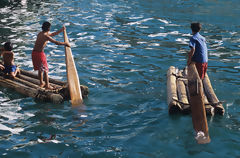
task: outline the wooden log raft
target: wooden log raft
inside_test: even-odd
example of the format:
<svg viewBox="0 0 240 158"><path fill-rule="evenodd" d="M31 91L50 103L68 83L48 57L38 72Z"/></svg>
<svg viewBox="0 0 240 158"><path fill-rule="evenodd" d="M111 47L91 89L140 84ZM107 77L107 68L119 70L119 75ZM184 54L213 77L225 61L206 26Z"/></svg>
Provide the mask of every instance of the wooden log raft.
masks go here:
<svg viewBox="0 0 240 158"><path fill-rule="evenodd" d="M170 66L167 72L167 95L168 109L170 114L179 113L188 114L192 111L191 110L189 102L189 96L190 96L188 88L187 71L186 69L182 70L179 70L173 66ZM206 113L207 115L211 115L218 114L223 115L225 110L222 104L222 102L220 102L215 94L208 76L206 73L206 76L202 82L204 89L204 100Z"/></svg>
<svg viewBox="0 0 240 158"><path fill-rule="evenodd" d="M39 87L39 82L38 75L31 72L20 69L20 74L18 75L13 79L12 79L8 77L2 72L0 72L0 86L10 88L26 96L28 96L40 101L56 103L61 103L70 99L68 84L65 82L50 78L49 79L50 84L54 87L55 87L54 90L47 90L43 88ZM88 92L88 87L86 86L81 85L82 97L85 98L88 96L89 90Z"/></svg>

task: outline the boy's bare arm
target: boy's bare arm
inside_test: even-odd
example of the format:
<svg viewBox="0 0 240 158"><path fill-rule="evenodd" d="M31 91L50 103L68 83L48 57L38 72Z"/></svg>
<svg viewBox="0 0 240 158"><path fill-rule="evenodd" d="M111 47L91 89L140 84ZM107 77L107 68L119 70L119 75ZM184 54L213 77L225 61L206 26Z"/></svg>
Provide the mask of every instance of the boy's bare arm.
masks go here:
<svg viewBox="0 0 240 158"><path fill-rule="evenodd" d="M196 48L191 47L191 49L188 54L187 66L188 65L192 64L191 63L192 56L194 55L195 49Z"/></svg>
<svg viewBox="0 0 240 158"><path fill-rule="evenodd" d="M58 35L59 33L64 32L62 31L66 28L65 27L64 25L61 29L55 32L49 34L49 36L53 37L54 36Z"/></svg>
<svg viewBox="0 0 240 158"><path fill-rule="evenodd" d="M57 41L53 39L53 38L48 35L46 36L49 41L56 44L57 45L65 45L69 47L70 47L69 43Z"/></svg>
<svg viewBox="0 0 240 158"><path fill-rule="evenodd" d="M2 47L0 47L0 56L4 55L3 54L4 48Z"/></svg>

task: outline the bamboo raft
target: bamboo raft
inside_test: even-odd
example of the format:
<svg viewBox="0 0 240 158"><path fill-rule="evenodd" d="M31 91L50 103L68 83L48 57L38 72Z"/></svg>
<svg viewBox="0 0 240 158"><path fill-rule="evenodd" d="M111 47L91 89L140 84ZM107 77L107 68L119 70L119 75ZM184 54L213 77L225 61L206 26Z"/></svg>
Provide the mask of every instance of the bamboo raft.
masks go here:
<svg viewBox="0 0 240 158"><path fill-rule="evenodd" d="M69 90L67 82L60 81L52 78L49 78L49 82L54 88L55 86L54 90L47 90L43 88L39 87L39 82L38 75L31 72L20 69L20 74L19 74L13 79L11 79L4 74L4 73L0 71L0 86L9 88L14 90L26 96L34 98L36 101L40 101L56 103L56 104L61 103L65 101L70 100ZM87 86L80 85L82 96L85 99L88 95L89 91Z"/></svg>
<svg viewBox="0 0 240 158"><path fill-rule="evenodd" d="M167 72L167 95L168 109L170 114L179 113L188 114L191 112L191 108L189 102L189 95L190 95L188 90L187 69L181 70L179 70L173 66L170 66ZM206 114L209 115L219 114L220 115L224 115L225 110L222 104L218 99L213 89L209 78L207 74L202 82L204 94L204 99Z"/></svg>

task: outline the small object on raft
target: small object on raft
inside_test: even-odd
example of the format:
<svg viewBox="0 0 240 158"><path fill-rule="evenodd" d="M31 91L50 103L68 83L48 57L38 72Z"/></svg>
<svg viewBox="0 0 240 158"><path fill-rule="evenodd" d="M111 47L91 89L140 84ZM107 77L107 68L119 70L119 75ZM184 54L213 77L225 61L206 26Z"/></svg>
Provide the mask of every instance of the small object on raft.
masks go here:
<svg viewBox="0 0 240 158"><path fill-rule="evenodd" d="M26 96L32 97L33 98L37 101L50 102L58 104L71 99L70 98L69 90L67 82L60 81L55 79L49 78L50 85L51 84L54 88L53 90L49 90L39 87L39 82L38 75L28 71L20 69L20 74L19 74L13 79L12 79L7 76L1 71L0 72L0 86L9 88L14 90ZM83 98L87 98L89 91L87 86L81 85L80 88L81 88L82 96Z"/></svg>
<svg viewBox="0 0 240 158"><path fill-rule="evenodd" d="M181 113L186 114L190 114L191 110L189 102L189 94L190 96L188 89L187 71L186 69L180 70L179 70L173 66L170 66L167 72L167 99L169 114ZM212 115L216 114L223 115L225 111L221 101L219 101L213 89L209 78L207 74L206 74L204 79L202 82L204 90L204 99L206 114L208 115Z"/></svg>

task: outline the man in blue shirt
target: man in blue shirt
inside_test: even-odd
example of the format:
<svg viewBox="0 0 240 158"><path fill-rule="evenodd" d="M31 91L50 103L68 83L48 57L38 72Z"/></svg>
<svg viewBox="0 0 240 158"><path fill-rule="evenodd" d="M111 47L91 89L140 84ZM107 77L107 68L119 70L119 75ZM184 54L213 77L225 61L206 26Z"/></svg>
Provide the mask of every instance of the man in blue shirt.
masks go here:
<svg viewBox="0 0 240 158"><path fill-rule="evenodd" d="M190 39L190 41L189 46L191 50L190 51L188 55L188 58L187 65L189 65L193 62L194 62L198 71L199 75L201 79L204 79L207 69L208 65L208 52L205 38L204 37L200 35L201 25L200 23L191 23L191 27L193 36Z"/></svg>

